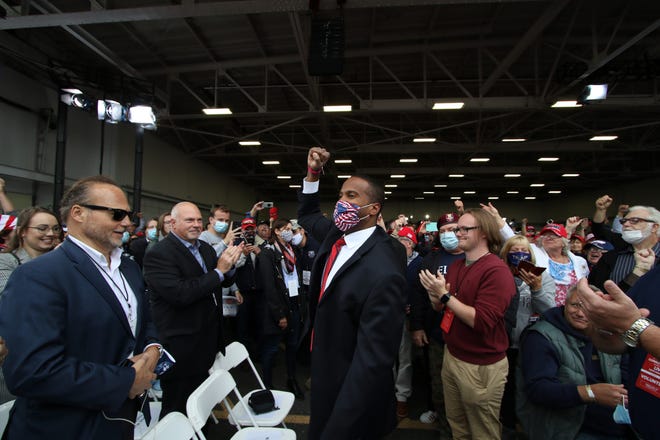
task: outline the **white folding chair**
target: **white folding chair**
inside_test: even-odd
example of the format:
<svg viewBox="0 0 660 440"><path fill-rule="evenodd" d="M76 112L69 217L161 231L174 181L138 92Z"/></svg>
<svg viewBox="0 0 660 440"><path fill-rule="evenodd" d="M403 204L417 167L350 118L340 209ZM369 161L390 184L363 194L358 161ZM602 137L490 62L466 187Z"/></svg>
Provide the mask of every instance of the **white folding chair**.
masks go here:
<svg viewBox="0 0 660 440"><path fill-rule="evenodd" d="M9 415L15 401L13 400L0 405L0 437L4 432L9 420Z"/></svg>
<svg viewBox="0 0 660 440"><path fill-rule="evenodd" d="M179 412L170 412L142 437L142 440L184 440L197 439L195 430L187 417L183 414Z"/></svg>
<svg viewBox="0 0 660 440"><path fill-rule="evenodd" d="M277 390L271 390L275 401L276 410L266 413L260 414L256 414L246 405L236 405L233 417L229 420L232 424L235 422L242 425L252 425L251 418L255 419L258 426L276 426L280 424L286 428L284 420L289 413L295 401L295 396L289 392ZM267 389L249 356L248 352L244 345L238 342L234 342L225 347L225 355L218 353L213 365L209 371L211 373L220 369L228 371L247 360L261 388L260 389ZM249 400L250 396L259 389L248 392L244 397L246 403Z"/></svg>
<svg viewBox="0 0 660 440"><path fill-rule="evenodd" d="M272 440L276 439L285 440L296 440L296 433L289 429L260 427L247 409L247 405L237 389L236 384L230 373L224 370L216 370L188 397L186 408L189 419L199 439L205 440L202 430L217 403L223 402L229 414L229 418L236 419L234 410L238 407L242 407L251 420L251 427L242 428L240 423L236 423L237 433L230 439L235 440ZM239 402L232 408L226 397L233 391Z"/></svg>

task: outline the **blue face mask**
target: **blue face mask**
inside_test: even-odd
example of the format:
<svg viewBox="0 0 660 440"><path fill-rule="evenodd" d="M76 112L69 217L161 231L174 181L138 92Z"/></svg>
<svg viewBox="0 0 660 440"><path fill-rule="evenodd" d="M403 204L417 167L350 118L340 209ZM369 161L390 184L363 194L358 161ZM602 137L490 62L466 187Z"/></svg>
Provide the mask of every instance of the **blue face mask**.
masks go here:
<svg viewBox="0 0 660 440"><path fill-rule="evenodd" d="M157 240L158 234L158 232L156 228L152 228L147 230L147 238L149 241L153 241Z"/></svg>
<svg viewBox="0 0 660 440"><path fill-rule="evenodd" d="M223 221L216 221L213 226L214 230L218 233L225 233L228 231L228 227L229 227L228 223Z"/></svg>
<svg viewBox="0 0 660 440"><path fill-rule="evenodd" d="M293 232L289 230L283 230L280 234L281 239L286 243L288 243L292 241L293 237Z"/></svg>
<svg viewBox="0 0 660 440"><path fill-rule="evenodd" d="M631 423L629 412L624 403L624 399L622 396L622 403L618 404L615 409L613 413L613 419L615 423L625 425L625 424L630 425Z"/></svg>
<svg viewBox="0 0 660 440"><path fill-rule="evenodd" d="M124 231L122 235L122 243L124 244L128 242L130 238L130 233L128 231Z"/></svg>
<svg viewBox="0 0 660 440"><path fill-rule="evenodd" d="M509 252L507 255L507 259L508 263L512 266L517 267L519 262L522 261L527 261L531 262L531 253L527 252Z"/></svg>
<svg viewBox="0 0 660 440"><path fill-rule="evenodd" d="M458 246L459 240L454 232L450 231L451 232L445 232L440 235L440 240L442 247L446 250L450 251L455 250Z"/></svg>

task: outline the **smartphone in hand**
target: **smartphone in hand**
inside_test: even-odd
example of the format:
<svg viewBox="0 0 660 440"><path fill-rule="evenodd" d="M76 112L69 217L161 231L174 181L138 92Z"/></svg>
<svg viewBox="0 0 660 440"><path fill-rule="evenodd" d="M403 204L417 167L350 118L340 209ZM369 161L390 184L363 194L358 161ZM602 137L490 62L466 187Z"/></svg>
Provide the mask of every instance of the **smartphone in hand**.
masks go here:
<svg viewBox="0 0 660 440"><path fill-rule="evenodd" d="M536 276L540 276L545 270L545 268L535 266L531 262L524 260L519 261L517 268L520 270L521 269L531 273Z"/></svg>

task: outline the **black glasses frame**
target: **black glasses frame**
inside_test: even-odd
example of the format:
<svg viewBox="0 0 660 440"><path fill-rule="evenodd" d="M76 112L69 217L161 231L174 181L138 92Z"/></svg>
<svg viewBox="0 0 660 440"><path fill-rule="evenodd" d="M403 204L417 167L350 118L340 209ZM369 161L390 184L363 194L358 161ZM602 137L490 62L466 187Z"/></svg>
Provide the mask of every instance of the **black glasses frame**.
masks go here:
<svg viewBox="0 0 660 440"><path fill-rule="evenodd" d="M632 217L628 218L624 218L619 221L623 225L626 223L630 222L633 226L637 224L641 221L649 223L657 223L654 221L655 220L636 217Z"/></svg>
<svg viewBox="0 0 660 440"><path fill-rule="evenodd" d="M133 212L117 208L112 208L103 206L87 204L81 204L80 206L93 210L106 211L112 212L112 220L117 221L121 221L127 216L132 219Z"/></svg>
<svg viewBox="0 0 660 440"><path fill-rule="evenodd" d="M461 226L463 227L457 227L453 229L453 232L456 233L460 232L462 234L466 234L470 231L475 229L479 229L481 227L479 226L473 226L467 227Z"/></svg>

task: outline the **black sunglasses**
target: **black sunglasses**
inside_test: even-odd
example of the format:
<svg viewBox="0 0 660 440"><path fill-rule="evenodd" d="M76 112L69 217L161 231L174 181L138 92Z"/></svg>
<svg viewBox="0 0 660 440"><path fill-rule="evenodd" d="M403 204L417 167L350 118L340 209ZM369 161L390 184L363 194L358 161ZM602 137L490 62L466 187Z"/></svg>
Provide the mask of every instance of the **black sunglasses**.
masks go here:
<svg viewBox="0 0 660 440"><path fill-rule="evenodd" d="M132 217L134 212L116 208L105 207L103 206L84 204L79 205L92 210L97 210L108 211L112 212L112 220L117 221L121 221L127 216Z"/></svg>

